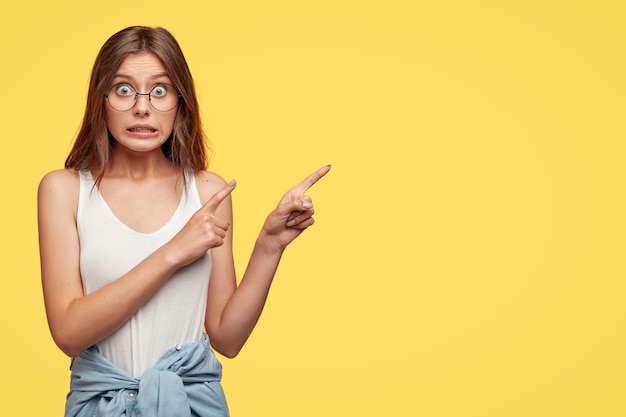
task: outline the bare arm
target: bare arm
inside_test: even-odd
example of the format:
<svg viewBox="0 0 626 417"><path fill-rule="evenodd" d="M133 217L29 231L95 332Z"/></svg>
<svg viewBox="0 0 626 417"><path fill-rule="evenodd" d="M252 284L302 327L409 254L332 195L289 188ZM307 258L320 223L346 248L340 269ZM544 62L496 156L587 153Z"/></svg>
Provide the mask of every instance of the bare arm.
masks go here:
<svg viewBox="0 0 626 417"><path fill-rule="evenodd" d="M130 271L110 284L91 294L84 296L79 267L79 244L76 223L76 210L78 198L78 176L74 171L62 170L48 174L41 182L38 194L38 212L41 268L44 297L49 326L54 340L63 352L72 357L116 331L120 327L163 286L176 270L198 258L209 249L221 245L229 224L218 219L210 213L220 204L221 200L228 197L234 186L227 187L207 203L208 212L197 213L174 238L149 256Z"/></svg>
<svg viewBox="0 0 626 417"><path fill-rule="evenodd" d="M313 205L310 198L303 194L330 170L330 165L318 170L284 195L276 209L268 216L258 237L246 270L239 286L236 286L232 257L231 237L232 231L228 231L224 246L212 250L213 266L209 288L205 325L213 346L216 350L228 357L236 356L245 343L261 315L274 276L285 248L307 228L313 224ZM232 217L230 202L219 207L218 211L223 210L222 216Z"/></svg>

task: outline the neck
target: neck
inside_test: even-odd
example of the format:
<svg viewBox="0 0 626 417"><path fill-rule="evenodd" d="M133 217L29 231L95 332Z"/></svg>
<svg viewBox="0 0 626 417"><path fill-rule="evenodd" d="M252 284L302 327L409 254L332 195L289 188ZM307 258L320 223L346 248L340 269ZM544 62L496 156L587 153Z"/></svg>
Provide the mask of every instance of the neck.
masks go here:
<svg viewBox="0 0 626 417"><path fill-rule="evenodd" d="M105 177L124 177L136 180L165 175L169 175L174 171L178 171L171 161L167 159L160 149L151 152L141 153L117 150L114 147L108 166L105 171Z"/></svg>

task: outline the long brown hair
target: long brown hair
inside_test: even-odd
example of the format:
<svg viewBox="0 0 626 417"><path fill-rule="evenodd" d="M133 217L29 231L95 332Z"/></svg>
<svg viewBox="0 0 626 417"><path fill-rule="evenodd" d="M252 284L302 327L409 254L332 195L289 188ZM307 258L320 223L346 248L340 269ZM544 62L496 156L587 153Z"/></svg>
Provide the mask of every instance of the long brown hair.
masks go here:
<svg viewBox="0 0 626 417"><path fill-rule="evenodd" d="M133 26L122 30L110 37L102 47L93 65L88 92L85 112L82 123L74 144L65 162L65 167L81 170L90 170L98 175L96 183L100 181L109 161L112 147L112 139L106 126L105 109L105 98L117 70L127 56L141 52L150 52L159 58L172 81L181 94L172 133L162 146L163 154L178 168L206 169L208 162L207 142L203 132L195 89L192 77L180 46L173 36L166 29L141 26Z"/></svg>

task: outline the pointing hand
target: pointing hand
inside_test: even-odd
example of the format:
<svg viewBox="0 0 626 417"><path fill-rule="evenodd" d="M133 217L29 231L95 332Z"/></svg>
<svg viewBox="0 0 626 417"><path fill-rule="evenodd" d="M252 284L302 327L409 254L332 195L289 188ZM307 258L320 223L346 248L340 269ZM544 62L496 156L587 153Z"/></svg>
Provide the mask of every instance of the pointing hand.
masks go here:
<svg viewBox="0 0 626 417"><path fill-rule="evenodd" d="M324 176L328 173L331 167L328 165L319 169L315 172L307 177L300 183L288 191L281 199L276 209L271 212L266 221L263 230L267 236L275 239L282 250L306 229L314 223L313 216L314 212L312 199L305 195L306 191Z"/></svg>
<svg viewBox="0 0 626 417"><path fill-rule="evenodd" d="M179 261L181 265L186 265L196 260L212 248L218 247L222 245L230 226L228 222L216 216L216 212L221 203L229 196L236 186L236 182L233 180L218 191L199 209L194 214L187 223L181 230L169 243L180 245L176 251Z"/></svg>

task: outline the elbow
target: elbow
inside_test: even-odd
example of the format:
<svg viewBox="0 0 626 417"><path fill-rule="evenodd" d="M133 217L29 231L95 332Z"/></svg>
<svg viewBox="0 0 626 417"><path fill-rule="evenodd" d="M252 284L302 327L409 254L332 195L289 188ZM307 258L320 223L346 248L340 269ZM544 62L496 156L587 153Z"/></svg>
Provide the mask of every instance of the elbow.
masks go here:
<svg viewBox="0 0 626 417"><path fill-rule="evenodd" d="M239 354L240 350L238 349L236 350L220 352L222 355L229 359L233 359L234 358Z"/></svg>
<svg viewBox="0 0 626 417"><path fill-rule="evenodd" d="M229 359L233 359L234 358L238 355L241 350L241 347L237 347L219 348L216 347L215 350L220 354L225 357Z"/></svg>
<svg viewBox="0 0 626 417"><path fill-rule="evenodd" d="M85 348L80 345L77 341L76 338L71 335L64 332L52 332L52 337L55 343L60 350L70 358L74 358L78 356Z"/></svg>
<svg viewBox="0 0 626 417"><path fill-rule="evenodd" d="M59 341L55 339L55 342L58 348L66 355L71 358L74 358L78 356L82 351L82 350L77 348L73 345L70 343L64 343Z"/></svg>
<svg viewBox="0 0 626 417"><path fill-rule="evenodd" d="M246 340L242 340L239 336L222 332L217 328L212 329L207 325L207 333L209 337L210 343L214 351L229 359L235 358L240 352L244 345Z"/></svg>
<svg viewBox="0 0 626 417"><path fill-rule="evenodd" d="M233 359L238 355L241 350L243 346L235 344L217 343L211 342L213 349L221 355L229 359Z"/></svg>

